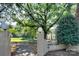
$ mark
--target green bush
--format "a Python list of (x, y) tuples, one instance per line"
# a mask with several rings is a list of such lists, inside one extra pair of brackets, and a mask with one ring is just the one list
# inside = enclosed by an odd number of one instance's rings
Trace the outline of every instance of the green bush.
[(57, 32), (56, 33), (58, 44), (62, 43), (60, 44), (70, 45), (68, 44), (72, 45), (76, 45), (79, 44), (78, 30), (77, 24), (75, 18), (74, 16), (73, 18), (73, 16), (69, 14), (70, 15), (63, 16), (58, 23)]

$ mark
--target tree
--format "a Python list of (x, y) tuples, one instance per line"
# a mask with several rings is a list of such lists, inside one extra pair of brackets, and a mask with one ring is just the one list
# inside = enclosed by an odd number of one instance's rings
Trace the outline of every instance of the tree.
[(79, 19), (79, 4), (77, 4), (76, 13), (76, 18), (78, 22)]
[(13, 6), (13, 4), (7, 3), (1, 3), (0, 6), (0, 18), (5, 16), (7, 15), (3, 15), (6, 13), (7, 14), (9, 10), (10, 13), (9, 9)]
[(12, 6), (12, 4), (7, 3), (9, 4), (5, 3), (2, 3), (4, 4), (0, 4), (0, 13), (4, 11), (6, 9)]
[[(25, 27), (35, 28), (42, 27), (42, 28), (44, 32), (44, 36), (46, 40), (46, 38), (47, 34), (50, 28), (60, 20), (63, 15), (64, 11), (67, 9), (69, 12), (69, 8), (74, 4), (54, 4), (50, 3), (49, 5), (49, 3), (45, 3), (41, 4), (40, 3), (34, 4), (28, 3), (30, 4), (26, 3), (28, 4), (11, 4), (11, 5), (10, 9), (8, 6), (6, 11), (5, 9), (4, 9), (7, 14), (8, 15), (8, 16), (6, 16), (5, 14), (6, 17), (8, 20), (9, 21), (12, 22), (17, 21), (15, 22), (19, 23), (20, 26)], [(9, 15), (10, 17), (10, 19), (8, 19), (8, 18)]]
[[(29, 26), (29, 27), (42, 27), (43, 30), (44, 31), (44, 36), (46, 40), (46, 37), (49, 30), (53, 25), (56, 24), (61, 17), (63, 16), (63, 13), (64, 13), (65, 9), (67, 9), (69, 5), (71, 8), (72, 4), (52, 4), (50, 3), (50, 4), (46, 3), (45, 4), (40, 4), (38, 3), (38, 4), (29, 4), (27, 3), (27, 4), (16, 4), (17, 7), (18, 7), (19, 10), (20, 10), (20, 13), (19, 14), (21, 13), (21, 15), (20, 15), (21, 17), (23, 16), (26, 20), (30, 20), (31, 25), (26, 23), (23, 23), (24, 19), (21, 20), (19, 17), (16, 17), (17, 14), (14, 14), (14, 17), (13, 18), (15, 21), (17, 21), (18, 23), (21, 24), (22, 26)], [(23, 15), (21, 16), (21, 15)]]
[(69, 45), (69, 44), (74, 45), (79, 44), (78, 30), (77, 23), (75, 20), (75, 19), (72, 15), (69, 15), (65, 16), (62, 18), (58, 24), (57, 31), (57, 37), (58, 43)]
[[(76, 9), (76, 19), (78, 27), (78, 28), (79, 29), (79, 4), (78, 2)], [(79, 30), (78, 29), (78, 32), (79, 32)]]
[[(78, 26), (75, 16), (72, 15), (70, 11), (69, 10), (60, 20), (58, 24), (57, 30), (57, 34), (56, 32), (58, 43), (59, 43), (67, 45), (75, 45), (79, 44), (79, 37), (78, 30)], [(70, 10), (72, 8), (68, 9)]]

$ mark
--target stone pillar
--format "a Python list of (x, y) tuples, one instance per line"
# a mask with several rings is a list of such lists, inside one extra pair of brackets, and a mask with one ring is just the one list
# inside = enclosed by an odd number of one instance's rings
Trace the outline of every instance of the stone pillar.
[(9, 32), (5, 31), (4, 31), (0, 33), (0, 56), (10, 56), (10, 43)]
[(48, 47), (47, 42), (44, 38), (44, 33), (42, 29), (43, 28), (39, 28), (37, 34), (37, 54), (38, 56), (42, 56), (46, 54), (48, 50)]

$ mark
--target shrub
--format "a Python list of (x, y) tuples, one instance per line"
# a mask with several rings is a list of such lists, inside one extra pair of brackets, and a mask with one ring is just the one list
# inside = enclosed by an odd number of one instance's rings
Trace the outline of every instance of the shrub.
[(62, 17), (58, 23), (58, 25), (56, 33), (58, 44), (61, 43), (61, 44), (70, 45), (68, 44), (73, 45), (77, 45), (79, 43), (78, 30), (77, 24), (75, 18), (74, 16), (73, 18), (73, 16), (69, 14), (70, 15), (66, 15)]

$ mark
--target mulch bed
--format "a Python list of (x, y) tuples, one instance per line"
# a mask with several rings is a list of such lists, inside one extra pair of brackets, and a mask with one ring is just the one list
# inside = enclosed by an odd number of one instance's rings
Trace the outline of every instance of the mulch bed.
[(63, 50), (60, 50), (56, 51), (50, 51), (44, 56), (79, 56), (79, 53), (78, 52), (70, 51)]

